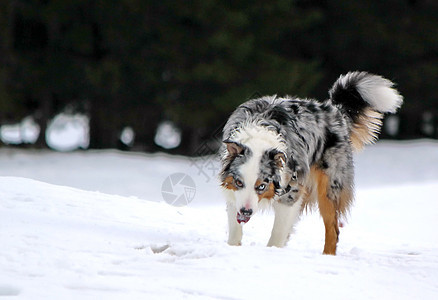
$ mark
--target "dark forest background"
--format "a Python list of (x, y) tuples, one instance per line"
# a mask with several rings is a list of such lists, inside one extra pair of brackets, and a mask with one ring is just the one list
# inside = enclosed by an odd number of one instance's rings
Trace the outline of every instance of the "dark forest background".
[[(254, 95), (285, 94), (325, 99), (329, 88), (339, 75), (351, 70), (363, 70), (379, 74), (396, 82), (406, 102), (399, 113), (400, 125), (398, 133), (390, 137), (401, 139), (438, 136), (438, 0), (365, 0), (347, 1), (331, 0), (235, 1), (201, 0), (197, 1), (95, 0), (13, 0), (0, 2), (0, 125), (14, 123), (32, 114), (43, 132), (49, 120), (67, 108), (87, 114), (90, 119), (90, 148), (114, 148), (118, 146), (120, 131), (126, 126), (132, 127), (136, 134), (135, 148), (144, 151), (162, 151), (153, 141), (158, 124), (164, 120), (172, 120), (183, 132), (182, 144), (173, 153), (194, 154), (200, 145), (215, 137), (218, 130), (236, 106)], [(35, 147), (47, 147), (42, 133)], [(423, 131), (425, 121), (434, 129)]]

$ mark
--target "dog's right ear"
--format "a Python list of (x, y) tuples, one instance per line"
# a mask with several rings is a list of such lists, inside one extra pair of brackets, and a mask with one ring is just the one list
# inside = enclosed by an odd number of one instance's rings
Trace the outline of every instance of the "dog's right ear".
[(274, 160), (277, 166), (277, 167), (282, 168), (285, 166), (286, 162), (286, 156), (283, 152), (279, 152), (274, 155)]
[(244, 150), (244, 147), (241, 145), (233, 141), (229, 140), (224, 140), (223, 142), (226, 144), (227, 150), (231, 157), (232, 156), (236, 156), (242, 154)]

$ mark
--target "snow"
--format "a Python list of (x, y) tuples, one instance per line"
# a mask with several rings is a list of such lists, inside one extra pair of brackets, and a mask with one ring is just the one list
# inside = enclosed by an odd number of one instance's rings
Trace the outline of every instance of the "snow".
[(60, 151), (72, 151), (80, 148), (87, 149), (89, 145), (89, 118), (82, 114), (59, 113), (49, 123), (47, 127), (47, 131), (45, 132), (47, 145), (51, 148)]
[(120, 135), (120, 141), (124, 144), (129, 147), (131, 147), (134, 145), (135, 137), (135, 132), (132, 127), (127, 126), (125, 127), (124, 127)]
[[(113, 151), (90, 151), (63, 153), (0, 148), (0, 296), (13, 296), (18, 299), (303, 299), (438, 299), (438, 200), (438, 142), (424, 140), (413, 142), (381, 142), (366, 149), (356, 156), (356, 201), (350, 216), (341, 230), (337, 256), (322, 256), (324, 233), (322, 221), (317, 212), (305, 214), (286, 248), (266, 248), (273, 220), (271, 213), (254, 216), (244, 227), (244, 238), (242, 247), (227, 246), (225, 205), (214, 176), (217, 171), (217, 161), (211, 157), (204, 157), (196, 160), (160, 154), (151, 155)], [(196, 185), (195, 198), (187, 207), (174, 207), (164, 202), (160, 187), (175, 172), (190, 175)]]
[[(89, 118), (85, 115), (77, 113), (78, 114), (66, 113), (60, 113), (53, 118), (48, 124), (46, 132), (44, 133), (47, 144), (50, 148), (59, 151), (71, 151), (79, 149), (87, 149), (89, 145)], [(19, 123), (15, 124), (0, 125), (0, 139), (3, 143), (16, 145), (23, 144), (34, 144), (37, 140), (40, 134), (40, 127), (35, 121), (32, 116), (28, 116)]]
[(180, 128), (176, 127), (174, 123), (170, 121), (163, 121), (158, 126), (154, 140), (155, 144), (165, 149), (171, 149), (175, 148), (179, 146), (181, 142), (181, 138), (182, 134)]
[(40, 128), (31, 116), (24, 118), (21, 122), (17, 124), (13, 124), (5, 125), (0, 126), (0, 138), (3, 143), (8, 144), (19, 144), (23, 143), (28, 144), (33, 144), (36, 142), (40, 132)]

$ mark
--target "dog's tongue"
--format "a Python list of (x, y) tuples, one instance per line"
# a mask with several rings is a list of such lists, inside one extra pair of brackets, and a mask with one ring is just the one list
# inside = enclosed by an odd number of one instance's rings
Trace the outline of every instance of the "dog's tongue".
[(243, 223), (247, 223), (250, 219), (252, 217), (241, 214), (238, 212), (237, 215), (237, 221), (239, 224)]

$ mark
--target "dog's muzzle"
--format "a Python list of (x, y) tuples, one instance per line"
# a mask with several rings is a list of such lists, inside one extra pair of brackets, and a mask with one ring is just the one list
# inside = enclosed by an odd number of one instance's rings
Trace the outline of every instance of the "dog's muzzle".
[(252, 215), (253, 211), (254, 210), (250, 209), (241, 208), (239, 212), (237, 212), (237, 221), (239, 224), (243, 223), (247, 223), (250, 219)]

